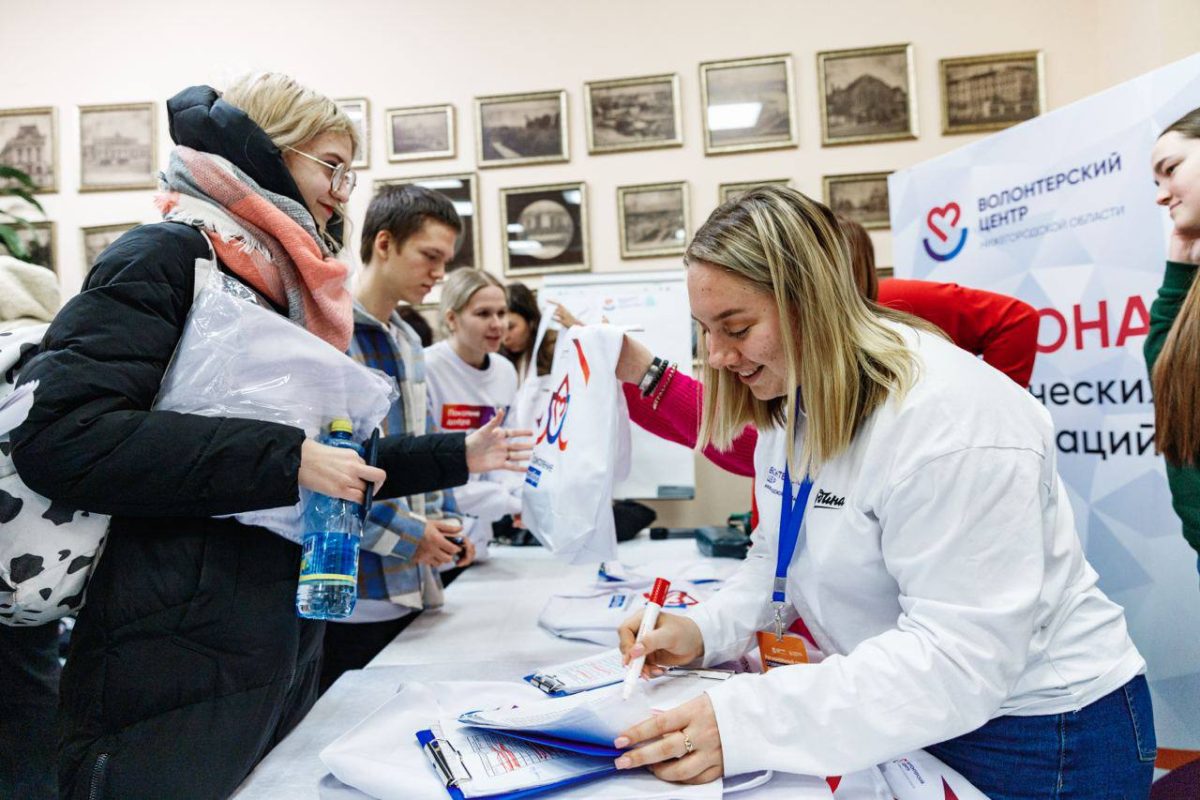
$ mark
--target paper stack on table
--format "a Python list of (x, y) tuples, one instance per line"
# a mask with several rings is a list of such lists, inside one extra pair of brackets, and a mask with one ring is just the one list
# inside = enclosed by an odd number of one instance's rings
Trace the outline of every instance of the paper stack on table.
[[(619, 645), (617, 628), (627, 618), (644, 607), (647, 599), (643, 590), (632, 588), (605, 588), (551, 595), (538, 620), (539, 626), (562, 638), (588, 641), (611, 647)], [(681, 582), (673, 585), (662, 608), (664, 612), (685, 615), (696, 605), (712, 596), (713, 585)]]

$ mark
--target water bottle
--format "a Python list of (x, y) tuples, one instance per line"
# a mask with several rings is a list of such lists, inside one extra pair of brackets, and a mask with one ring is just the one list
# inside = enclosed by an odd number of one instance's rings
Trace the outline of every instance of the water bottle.
[[(357, 572), (362, 531), (359, 504), (307, 490), (302, 493), (305, 499), (304, 508), (305, 533), (296, 604), (300, 617), (316, 619), (344, 619), (353, 612), (357, 595)], [(354, 442), (352, 423), (345, 419), (334, 419), (330, 425), (329, 434), (318, 440), (323, 444), (354, 449), (362, 455), (362, 448)]]

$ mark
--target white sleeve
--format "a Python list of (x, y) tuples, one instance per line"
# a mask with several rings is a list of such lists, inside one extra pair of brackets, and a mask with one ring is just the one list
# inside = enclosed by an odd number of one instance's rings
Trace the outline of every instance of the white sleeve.
[(881, 503), (882, 553), (887, 569), (898, 584), (901, 610), (895, 628), (860, 643), (847, 655), (834, 655), (817, 664), (777, 668), (764, 675), (738, 676), (709, 691), (722, 737), (726, 775), (771, 768), (816, 775), (844, 774), (977, 729), (996, 714), (1024, 669), (1034, 627), (1045, 566), (1042, 498), (1053, 486), (1043, 474), (1043, 457), (1029, 450), (974, 447), (939, 457), (895, 485)]
[[(699, 626), (704, 643), (704, 665), (713, 665), (736, 659), (754, 646), (754, 638), (757, 631), (773, 624), (771, 599), (777, 548), (777, 532), (766, 533), (761, 526), (752, 533), (752, 545), (746, 559), (710, 600), (695, 606), (687, 615)], [(794, 612), (789, 612), (785, 626), (795, 618)], [(764, 500), (760, 493), (758, 500), (760, 509)]]

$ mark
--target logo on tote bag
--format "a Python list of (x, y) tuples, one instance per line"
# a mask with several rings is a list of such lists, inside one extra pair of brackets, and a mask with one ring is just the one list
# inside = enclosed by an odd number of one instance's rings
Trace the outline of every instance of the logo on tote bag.
[[(570, 401), (569, 373), (564, 376), (557, 390), (552, 394), (547, 409), (545, 426), (534, 444), (540, 444), (543, 440), (550, 444), (557, 444), (560, 451), (565, 451), (568, 445), (567, 439), (561, 437)], [(590, 368), (579, 340), (573, 340), (585, 386), (590, 382)]]

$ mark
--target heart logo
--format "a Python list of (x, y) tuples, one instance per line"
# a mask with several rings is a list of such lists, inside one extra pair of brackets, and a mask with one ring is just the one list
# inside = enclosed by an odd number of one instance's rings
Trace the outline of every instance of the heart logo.
[[(926, 222), (930, 230), (943, 242), (948, 241), (948, 233), (935, 222), (935, 218), (944, 220), (948, 228), (956, 228), (962, 214), (960, 208), (956, 202), (950, 202), (944, 206), (931, 208), (927, 215)], [(952, 214), (952, 219), (946, 220), (947, 216)]]

